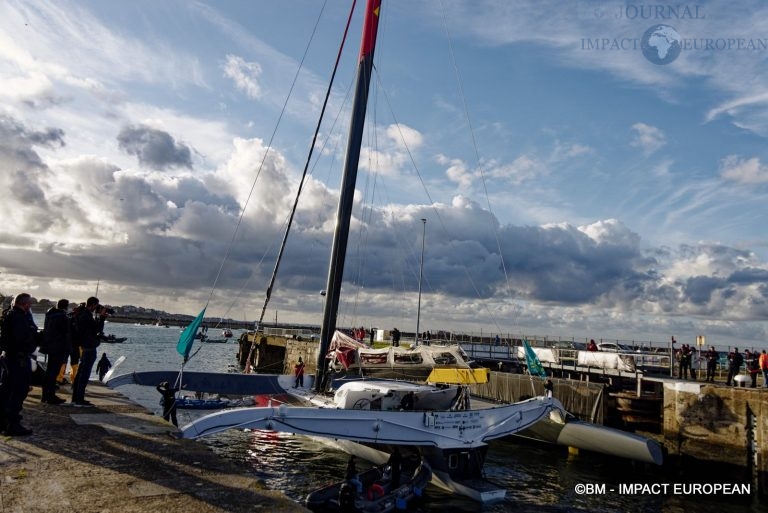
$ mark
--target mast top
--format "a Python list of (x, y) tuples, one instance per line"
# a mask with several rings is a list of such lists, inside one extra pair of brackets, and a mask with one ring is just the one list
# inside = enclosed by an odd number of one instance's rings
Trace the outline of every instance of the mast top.
[(377, 32), (380, 10), (381, 0), (370, 0), (366, 10), (360, 50), (360, 61), (372, 54), (375, 48)]

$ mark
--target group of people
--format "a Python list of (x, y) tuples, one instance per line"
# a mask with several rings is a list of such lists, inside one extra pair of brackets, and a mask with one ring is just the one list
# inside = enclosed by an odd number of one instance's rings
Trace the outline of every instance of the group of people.
[[(751, 388), (756, 388), (759, 373), (763, 375), (764, 387), (768, 387), (768, 354), (764, 349), (760, 354), (756, 351), (745, 350), (743, 355), (736, 346), (727, 356), (728, 366), (728, 372), (726, 380), (726, 386), (737, 385), (736, 378), (744, 367), (749, 375)], [(696, 373), (700, 366), (700, 359), (695, 348), (683, 343), (680, 349), (675, 351), (675, 359), (678, 364), (677, 379), (688, 379), (690, 373), (690, 379), (696, 380)], [(706, 364), (706, 382), (714, 383), (720, 355), (713, 345), (703, 354), (703, 360)]]
[(764, 349), (760, 354), (756, 351), (745, 350), (743, 355), (739, 352), (738, 348), (734, 348), (734, 350), (728, 354), (728, 372), (726, 385), (737, 385), (736, 377), (740, 373), (742, 366), (745, 366), (750, 378), (751, 388), (756, 388), (759, 373), (763, 375), (763, 387), (768, 387), (768, 354)]
[[(402, 456), (397, 447), (395, 447), (384, 466), (385, 472), (385, 476), (391, 484), (391, 490), (400, 486), (402, 475)], [(360, 478), (356, 464), (356, 457), (352, 454), (348, 461), (345, 473), (345, 479), (350, 488), (359, 494), (363, 493), (363, 484)]]
[[(765, 349), (760, 352), (747, 350), (742, 354), (736, 346), (727, 354), (727, 371), (726, 386), (737, 386), (737, 377), (741, 372), (742, 368), (745, 368), (750, 379), (750, 388), (756, 388), (759, 374), (763, 375), (763, 387), (768, 387), (768, 354)], [(720, 357), (719, 352), (715, 350), (713, 345), (703, 354), (706, 362), (706, 382), (715, 383), (715, 376)], [(677, 352), (680, 356), (676, 358), (679, 362), (681, 371), (677, 374), (679, 379), (689, 358), (686, 353), (695, 355), (695, 349), (684, 346)], [(695, 368), (691, 368), (691, 378), (696, 380)], [(694, 363), (697, 357), (692, 356)]]
[(699, 368), (699, 360), (696, 354), (697, 352), (695, 348), (693, 348), (687, 344), (683, 344), (680, 349), (676, 352), (675, 357), (678, 363), (678, 379), (689, 379), (689, 375), (690, 373), (690, 379), (696, 380), (696, 373)]
[[(47, 355), (47, 363), (42, 381), (42, 403), (53, 405), (71, 404), (76, 407), (93, 407), (92, 403), (84, 399), (87, 385), (96, 360), (99, 334), (103, 332), (104, 321), (107, 316), (106, 307), (100, 306), (98, 298), (92, 296), (68, 314), (69, 300), (62, 299), (46, 313), (42, 338), (31, 312), (32, 299), (29, 293), (21, 293), (14, 298), (11, 308), (3, 312), (0, 328), (0, 431), (7, 436), (25, 436), (33, 433), (21, 424), (23, 404), (29, 391), (32, 378), (32, 356), (38, 347)], [(56, 394), (58, 376), (66, 366), (66, 358), (70, 358), (73, 371), (71, 399), (69, 403)], [(105, 353), (97, 368), (100, 379), (110, 369), (111, 365)]]

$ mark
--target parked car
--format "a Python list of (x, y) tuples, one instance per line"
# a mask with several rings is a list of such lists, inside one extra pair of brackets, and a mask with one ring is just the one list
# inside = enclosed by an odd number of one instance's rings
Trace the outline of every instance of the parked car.
[(562, 349), (586, 350), (586, 344), (582, 342), (568, 341), (557, 341), (551, 344), (553, 348)]
[(611, 352), (633, 352), (632, 348), (623, 344), (609, 342), (597, 343), (598, 351)]

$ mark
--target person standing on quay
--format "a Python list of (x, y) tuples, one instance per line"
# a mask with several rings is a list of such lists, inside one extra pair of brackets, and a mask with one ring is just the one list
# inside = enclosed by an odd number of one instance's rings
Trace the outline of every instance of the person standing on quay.
[(733, 351), (733, 352), (728, 355), (729, 365), (729, 370), (727, 378), (726, 385), (735, 385), (735, 382), (733, 378), (739, 374), (741, 366), (743, 363), (744, 359), (736, 346)]
[(58, 373), (69, 352), (68, 341), (69, 322), (67, 316), (67, 310), (70, 302), (66, 299), (60, 299), (55, 307), (50, 308), (46, 313), (43, 334), (47, 352), (47, 363), (42, 385), (42, 395), (41, 402), (53, 405), (58, 405), (67, 401), (62, 398), (56, 396), (56, 381)]
[(21, 293), (15, 297), (12, 309), (3, 313), (0, 329), (0, 352), (5, 352), (5, 361), (7, 368), (7, 381), (0, 391), (0, 431), (7, 436), (26, 436), (32, 434), (32, 430), (26, 428), (21, 425), (23, 404), (29, 391), (32, 373), (31, 366), (31, 355), (37, 347), (36, 336), (38, 329), (31, 317), (30, 311), (32, 299), (28, 293)]
[(768, 387), (768, 355), (765, 350), (762, 350), (759, 359), (759, 366), (761, 371), (763, 375), (764, 381), (763, 387)]
[(760, 371), (758, 356), (757, 352), (750, 352), (748, 349), (746, 352), (746, 368), (750, 375), (751, 381), (751, 388), (757, 388), (757, 376)]
[(719, 353), (715, 350), (714, 346), (710, 346), (710, 348), (707, 352), (705, 356), (707, 363), (707, 370), (706, 381), (714, 383), (714, 378), (717, 366), (719, 359)]
[[(83, 302), (76, 305), (67, 316), (69, 321), (68, 330), (68, 354), (63, 362), (56, 382), (60, 385), (69, 383), (73, 385), (77, 374), (81, 352), (80, 342), (77, 331), (77, 318), (86, 308), (86, 303)], [(65, 376), (67, 367), (67, 358), (69, 361), (70, 371), (69, 376), (70, 378), (68, 383)]]
[[(91, 407), (94, 405), (85, 399), (85, 391), (96, 359), (97, 349), (100, 343), (98, 336), (103, 330), (106, 313), (105, 309), (100, 307), (98, 297), (89, 297), (86, 302), (86, 308), (78, 314), (75, 320), (77, 335), (81, 345), (81, 354), (78, 368), (73, 385), (71, 404), (77, 407)], [(94, 317), (98, 309), (98, 319)]]
[(303, 382), (305, 364), (300, 356), (297, 363), (294, 368), (295, 378), (296, 376), (295, 383), (295, 388), (304, 387)]

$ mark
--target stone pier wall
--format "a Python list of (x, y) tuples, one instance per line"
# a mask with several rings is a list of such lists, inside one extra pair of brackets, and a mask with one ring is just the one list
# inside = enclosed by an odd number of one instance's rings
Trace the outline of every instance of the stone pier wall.
[[(566, 409), (580, 419), (599, 424), (603, 424), (606, 411), (606, 399), (603, 385), (584, 381), (565, 379), (552, 378), (554, 386), (553, 394), (563, 405)], [(492, 371), (488, 383), (471, 386), (472, 393), (484, 398), (504, 403), (512, 403), (545, 393), (543, 386), (544, 382), (541, 378), (524, 375)]]
[(664, 444), (670, 455), (688, 456), (705, 461), (713, 461), (748, 467), (754, 465), (758, 473), (765, 474), (768, 469), (766, 456), (766, 445), (768, 441), (768, 391), (759, 389), (726, 387), (682, 382), (664, 384), (664, 413), (663, 428)]

